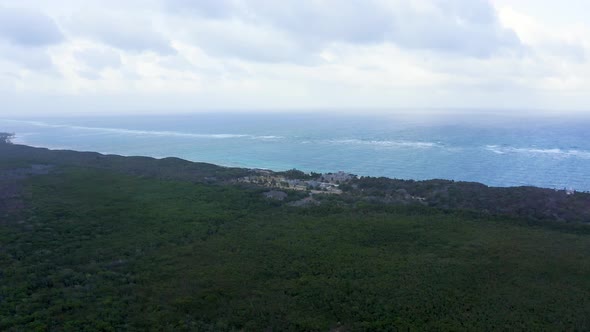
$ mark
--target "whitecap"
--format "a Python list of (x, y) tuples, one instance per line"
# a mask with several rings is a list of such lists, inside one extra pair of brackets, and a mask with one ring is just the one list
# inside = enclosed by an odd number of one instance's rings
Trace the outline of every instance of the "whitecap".
[(330, 140), (326, 142), (333, 144), (349, 144), (368, 145), (386, 147), (416, 148), (430, 148), (441, 147), (442, 145), (438, 143), (430, 142), (412, 141), (398, 140), (373, 140), (351, 139), (339, 139), (335, 140)]
[(210, 134), (192, 133), (172, 131), (137, 130), (133, 129), (117, 128), (84, 126), (60, 124), (53, 124), (45, 122), (37, 121), (11, 120), (2, 120), (5, 121), (18, 122), (41, 127), (56, 128), (61, 128), (77, 130), (95, 131), (127, 135), (144, 136), (160, 136), (177, 137), (200, 138), (225, 139), (244, 138), (262, 140), (272, 140), (281, 139), (284, 137), (271, 135), (263, 135), (261, 136), (245, 134), (229, 134), (225, 133), (217, 134)]
[(586, 159), (590, 159), (590, 151), (575, 149), (544, 148), (521, 148), (506, 146), (488, 145), (484, 147), (487, 150), (497, 154), (519, 154), (542, 155), (560, 157), (574, 157)]

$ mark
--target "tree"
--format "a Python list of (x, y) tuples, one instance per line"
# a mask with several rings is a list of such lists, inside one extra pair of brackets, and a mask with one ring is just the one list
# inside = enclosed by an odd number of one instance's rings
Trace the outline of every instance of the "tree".
[(305, 179), (309, 178), (309, 175), (302, 171), (295, 169), (291, 169), (291, 170), (280, 172), (277, 174), (283, 175), (285, 178), (293, 180), (294, 179)]
[(11, 133), (4, 133), (0, 132), (0, 144), (10, 144), (12, 143), (11, 140), (12, 139), (15, 137), (15, 134)]

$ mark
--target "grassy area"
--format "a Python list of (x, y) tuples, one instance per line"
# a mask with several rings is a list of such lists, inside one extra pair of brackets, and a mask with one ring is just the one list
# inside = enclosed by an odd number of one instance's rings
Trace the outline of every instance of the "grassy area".
[(0, 331), (46, 330), (90, 331), (145, 330), (252, 331), (327, 331), (332, 328), (355, 331), (417, 330), (590, 330), (590, 238), (587, 227), (532, 225), (459, 212), (443, 212), (429, 207), (379, 207), (364, 205), (348, 207), (327, 203), (315, 208), (294, 208), (264, 199), (259, 190), (226, 185), (212, 185), (143, 178), (102, 170), (82, 168), (62, 168), (50, 175), (27, 179), (28, 211), (18, 220), (5, 222), (0, 229)]

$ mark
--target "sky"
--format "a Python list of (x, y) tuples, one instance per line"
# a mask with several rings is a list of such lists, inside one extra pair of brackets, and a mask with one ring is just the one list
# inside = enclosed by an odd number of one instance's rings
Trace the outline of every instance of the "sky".
[(314, 110), (352, 111), (410, 109), (415, 110), (458, 108), (476, 111), (481, 109), (520, 112), (590, 113), (590, 0), (280, 0), (0, 0), (0, 115), (105, 114), (188, 112), (223, 110), (261, 111)]

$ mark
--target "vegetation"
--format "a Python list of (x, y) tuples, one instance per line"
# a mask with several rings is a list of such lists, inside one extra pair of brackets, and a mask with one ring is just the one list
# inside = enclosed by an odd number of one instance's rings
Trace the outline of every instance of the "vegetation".
[(496, 187), (489, 187), (479, 183), (461, 182), (442, 180), (416, 181), (369, 177), (354, 180), (346, 186), (340, 187), (351, 195), (359, 197), (370, 197), (374, 200), (385, 203), (393, 204), (407, 201), (408, 197), (420, 198), (422, 202), (430, 206), (445, 209), (459, 209), (491, 214), (519, 217), (532, 220), (550, 220), (564, 222), (581, 222), (590, 223), (590, 194), (581, 192), (571, 192), (532, 187), (512, 187), (508, 188)]
[[(590, 330), (590, 227), (584, 224), (545, 222), (516, 215), (500, 217), (474, 210), (438, 208), (423, 204), (389, 204), (378, 200), (360, 199), (352, 194), (317, 196), (322, 205), (303, 208), (292, 207), (286, 202), (301, 197), (301, 193), (289, 192), (290, 198), (284, 202), (265, 199), (263, 193), (268, 189), (228, 184), (225, 180), (248, 171), (170, 160), (157, 160), (83, 154), (10, 146), (0, 152), (0, 190), (11, 175), (20, 174), (10, 185), (18, 184), (26, 208), (7, 215), (0, 223), (0, 330), (7, 331), (294, 331), (483, 330)], [(40, 163), (56, 165), (49, 174), (15, 172), (15, 167), (29, 167)]]
[(206, 163), (195, 163), (177, 158), (170, 158), (158, 159), (147, 157), (124, 157), (116, 155), (105, 155), (94, 152), (79, 152), (64, 150), (51, 150), (43, 148), (36, 148), (20, 145), (0, 144), (0, 155), (3, 163), (19, 163), (26, 162), (32, 164), (48, 164), (60, 166), (77, 166), (108, 170), (139, 176), (172, 179), (194, 182), (221, 182), (238, 177), (249, 175), (251, 171), (247, 169), (224, 167)]
[(313, 172), (309, 173), (309, 174), (299, 170), (295, 169), (285, 171), (281, 172), (277, 172), (276, 175), (278, 175), (283, 176), (288, 179), (292, 179), (309, 180), (318, 178), (322, 175), (321, 174)]
[(15, 135), (10, 133), (6, 133), (0, 132), (0, 144), (9, 144), (11, 143), (11, 139), (13, 139)]

